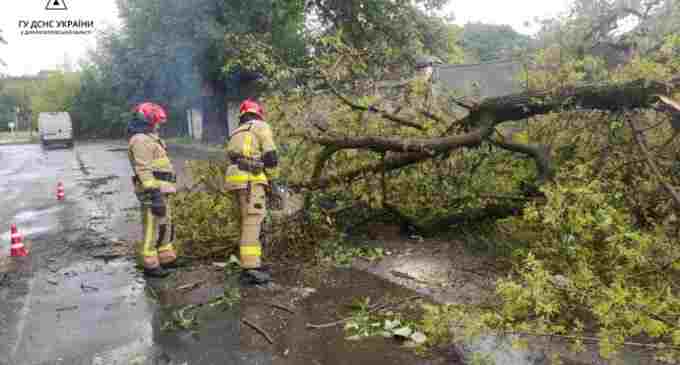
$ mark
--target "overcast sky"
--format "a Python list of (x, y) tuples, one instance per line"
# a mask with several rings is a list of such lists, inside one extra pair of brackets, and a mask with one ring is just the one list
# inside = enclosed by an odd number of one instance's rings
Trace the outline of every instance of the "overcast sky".
[[(95, 47), (95, 35), (21, 35), (19, 20), (33, 21), (66, 20), (93, 20), (97, 30), (102, 30), (109, 26), (119, 26), (115, 0), (60, 0), (66, 3), (68, 10), (44, 10), (48, 0), (2, 0), (2, 8), (0, 15), (0, 28), (4, 37), (10, 44), (0, 46), (0, 58), (6, 62), (7, 66), (0, 65), (0, 72), (11, 75), (34, 74), (43, 69), (53, 69), (64, 63), (66, 53), (74, 65), (85, 55), (88, 47)], [(552, 16), (567, 9), (568, 0), (453, 0), (446, 11), (455, 13), (455, 22), (459, 24), (479, 21), (496, 24), (509, 24), (519, 32), (530, 34), (536, 31), (536, 27), (525, 28), (524, 23), (536, 17)]]
[(567, 0), (458, 0), (451, 0), (447, 10), (455, 15), (455, 23), (463, 25), (468, 22), (481, 22), (495, 24), (507, 24), (512, 26), (516, 31), (527, 34), (534, 34), (539, 28), (535, 25), (525, 28), (524, 23), (528, 21), (533, 23), (533, 19), (537, 17), (541, 18), (551, 16), (555, 16), (566, 11), (569, 4), (573, 1)]

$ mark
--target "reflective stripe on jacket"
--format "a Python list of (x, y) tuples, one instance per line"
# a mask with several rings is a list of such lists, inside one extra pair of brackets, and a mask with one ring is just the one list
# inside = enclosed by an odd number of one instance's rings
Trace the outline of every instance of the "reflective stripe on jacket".
[(130, 138), (128, 152), (130, 163), (135, 174), (139, 180), (135, 187), (137, 192), (150, 189), (176, 188), (174, 182), (162, 180), (154, 176), (154, 174), (175, 176), (174, 168), (167, 154), (165, 143), (155, 134), (149, 134), (139, 133)]
[[(239, 155), (252, 160), (261, 161), (265, 153), (272, 151), (276, 151), (276, 146), (273, 139), (273, 134), (270, 127), (266, 122), (258, 120), (253, 120), (242, 125), (231, 134), (225, 149), (228, 156)], [(237, 165), (233, 163), (228, 167), (225, 177), (225, 190), (234, 190), (245, 189), (248, 183), (263, 184), (268, 184), (268, 177), (273, 178), (277, 177), (278, 169), (265, 169), (265, 172), (257, 173), (253, 173), (239, 169)]]

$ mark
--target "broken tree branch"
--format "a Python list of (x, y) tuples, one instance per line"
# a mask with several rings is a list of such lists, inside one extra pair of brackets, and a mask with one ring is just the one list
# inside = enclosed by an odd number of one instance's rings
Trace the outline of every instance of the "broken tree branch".
[(363, 175), (380, 172), (384, 169), (386, 171), (390, 171), (430, 159), (432, 155), (425, 153), (408, 153), (406, 154), (401, 154), (395, 157), (387, 158), (384, 164), (381, 162), (368, 165), (358, 168), (349, 172), (334, 176), (323, 178), (306, 183), (292, 185), (296, 188), (304, 188), (312, 190), (327, 187), (334, 184), (343, 183), (347, 183), (352, 181)]
[(627, 118), (628, 123), (633, 132), (633, 137), (644, 156), (646, 160), (648, 166), (653, 172), (657, 177), (664, 188), (673, 199), (676, 205), (676, 209), (680, 211), (680, 196), (676, 190), (669, 184), (664, 180), (663, 175), (661, 171), (654, 161), (651, 154), (648, 149), (641, 137), (641, 133), (637, 129), (632, 119), (631, 118)]
[[(565, 88), (555, 91), (532, 92), (487, 99), (482, 102), (465, 117), (451, 124), (446, 133), (440, 137), (411, 139), (396, 137), (366, 136), (353, 137), (349, 136), (304, 136), (312, 141), (331, 148), (324, 157), (326, 161), (319, 160), (314, 178), (309, 182), (291, 184), (300, 188), (315, 189), (326, 187), (332, 184), (352, 181), (363, 175), (383, 172), (383, 166), (381, 162), (371, 164), (334, 176), (322, 178), (320, 173), (323, 166), (331, 156), (333, 149), (361, 149), (382, 152), (388, 151), (397, 152), (391, 157), (386, 159), (384, 165), (385, 172), (424, 161), (462, 147), (474, 147), (480, 145), (490, 134), (495, 126), (506, 121), (516, 121), (552, 112), (572, 109), (583, 110), (618, 111), (649, 107), (653, 107), (660, 95), (669, 93), (672, 89), (680, 87), (680, 77), (676, 76), (668, 82), (661, 82), (642, 79), (625, 83), (609, 84), (592, 84)], [(512, 151), (527, 154), (535, 158), (541, 178), (548, 179), (552, 176), (552, 167), (546, 153), (538, 148), (506, 143), (498, 146)], [(465, 134), (451, 136), (452, 128), (460, 124), (477, 129)], [(335, 94), (339, 97), (344, 98), (339, 92)], [(367, 109), (361, 106), (361, 110)]]
[(366, 111), (370, 111), (379, 114), (383, 118), (391, 121), (401, 125), (417, 129), (423, 131), (424, 127), (417, 123), (410, 121), (374, 107), (371, 108), (357, 104), (353, 102), (347, 97), (338, 91), (326, 77), (326, 81), (332, 93), (337, 97), (344, 103), (354, 110)]
[(341, 149), (368, 149), (380, 152), (392, 151), (393, 152), (406, 152), (427, 153), (431, 155), (444, 152), (463, 147), (469, 147), (479, 145), (482, 141), (484, 137), (490, 133), (490, 128), (486, 127), (469, 133), (447, 137), (431, 138), (415, 138), (411, 139), (396, 137), (364, 136), (360, 137), (342, 136), (331, 137), (327, 136), (307, 136), (306, 139), (325, 146), (330, 146)]
[(531, 92), (487, 99), (481, 103), (478, 109), (474, 110), (468, 118), (473, 122), (481, 120), (481, 114), (486, 113), (492, 116), (496, 124), (508, 121), (522, 120), (534, 116), (567, 109), (587, 109), (611, 111), (649, 107), (657, 100), (656, 94), (666, 94), (669, 88), (680, 87), (680, 77), (667, 83), (642, 79), (620, 84), (591, 84), (564, 88), (556, 91)]
[(464, 212), (442, 217), (438, 217), (423, 223), (419, 227), (419, 232), (430, 236), (450, 229), (454, 227), (462, 227), (487, 220), (493, 220), (506, 218), (512, 216), (516, 216), (521, 214), (526, 201), (518, 201), (514, 204), (491, 204), (482, 208), (470, 209)]
[(539, 183), (551, 180), (554, 176), (554, 171), (550, 157), (549, 151), (547, 147), (542, 145), (522, 144), (510, 142), (498, 141), (489, 139), (489, 142), (503, 149), (510, 151), (527, 155), (533, 158), (536, 164), (538, 175), (538, 181)]
[(312, 180), (314, 181), (318, 180), (321, 176), (324, 170), (327, 161), (331, 159), (331, 158), (336, 152), (340, 151), (340, 148), (333, 146), (328, 146), (323, 149), (318, 158), (315, 165), (312, 176)]
[(274, 344), (274, 342), (270, 335), (264, 330), (256, 324), (252, 322), (247, 319), (243, 318), (242, 322), (253, 329), (265, 338), (270, 344)]
[[(566, 335), (552, 334), (533, 332), (520, 332), (506, 331), (502, 334), (511, 335), (517, 335), (535, 337), (544, 337), (557, 338), (567, 340), (579, 340), (584, 342), (595, 343), (599, 343), (603, 340), (597, 337), (585, 336), (572, 336)], [(620, 344), (627, 347), (633, 347), (653, 349), (669, 349), (680, 350), (680, 347), (676, 346), (665, 346), (662, 344), (655, 344), (636, 342), (624, 341)]]
[(448, 122), (442, 117), (426, 110), (422, 109), (418, 109), (418, 112), (422, 115), (438, 123), (444, 124)]

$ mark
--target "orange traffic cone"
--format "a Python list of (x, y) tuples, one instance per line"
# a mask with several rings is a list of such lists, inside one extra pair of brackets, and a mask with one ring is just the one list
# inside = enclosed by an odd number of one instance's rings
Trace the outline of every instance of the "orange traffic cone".
[(65, 195), (63, 183), (61, 182), (59, 182), (57, 188), (57, 199), (61, 201), (62, 200), (64, 200)]
[(11, 257), (19, 257), (28, 256), (28, 252), (22, 242), (22, 238), (21, 234), (19, 234), (17, 229), (16, 224), (11, 224)]

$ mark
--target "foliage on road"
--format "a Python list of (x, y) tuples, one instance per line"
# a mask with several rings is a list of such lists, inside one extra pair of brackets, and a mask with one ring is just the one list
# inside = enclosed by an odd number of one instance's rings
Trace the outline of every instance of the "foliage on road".
[(384, 303), (373, 303), (370, 297), (364, 298), (356, 298), (350, 307), (351, 311), (351, 315), (344, 324), (344, 329), (347, 334), (347, 339), (353, 341), (359, 341), (366, 337), (375, 337), (380, 336), (386, 338), (395, 338), (399, 340), (408, 342), (412, 346), (422, 345), (427, 341), (427, 337), (417, 329), (417, 323), (413, 320), (408, 318), (397, 308), (387, 308)]

